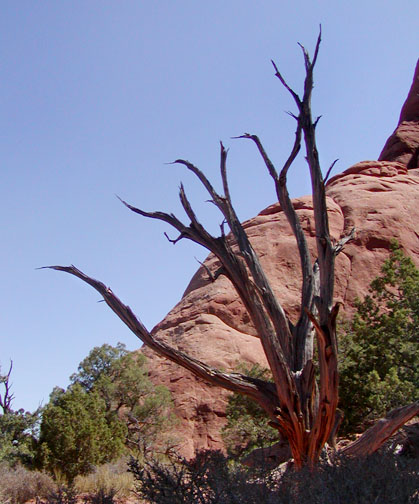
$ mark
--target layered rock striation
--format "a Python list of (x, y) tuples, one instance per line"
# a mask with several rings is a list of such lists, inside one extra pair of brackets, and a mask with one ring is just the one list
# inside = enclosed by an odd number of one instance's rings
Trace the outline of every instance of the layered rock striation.
[[(370, 282), (379, 272), (382, 264), (388, 256), (391, 240), (397, 239), (406, 253), (419, 265), (419, 171), (418, 162), (419, 130), (419, 62), (412, 87), (403, 109), (398, 127), (386, 144), (379, 161), (365, 161), (357, 164), (331, 179), (326, 186), (331, 234), (336, 241), (356, 227), (356, 238), (346, 246), (336, 262), (335, 299), (343, 303), (343, 310), (349, 317), (355, 298), (366, 294)], [(263, 350), (241, 302), (229, 281), (222, 275), (213, 282), (209, 277), (207, 269), (215, 273), (219, 265), (218, 260), (211, 254), (192, 279), (181, 300), (152, 331), (157, 337), (213, 366), (227, 370), (233, 369), (241, 362), (267, 364)], [(176, 412), (180, 420), (177, 430), (180, 452), (190, 458), (199, 448), (223, 449), (220, 431), (225, 422), (225, 409), (228, 392), (205, 383), (177, 365), (160, 357), (146, 347), (143, 351), (149, 359), (150, 374), (153, 381), (167, 386), (173, 394)], [(292, 320), (297, 318), (300, 297), (301, 277), (297, 247), (286, 218), (279, 204), (274, 204), (243, 224), (279, 300)], [(306, 196), (293, 201), (307, 237), (314, 261), (315, 255), (315, 230), (311, 197)]]

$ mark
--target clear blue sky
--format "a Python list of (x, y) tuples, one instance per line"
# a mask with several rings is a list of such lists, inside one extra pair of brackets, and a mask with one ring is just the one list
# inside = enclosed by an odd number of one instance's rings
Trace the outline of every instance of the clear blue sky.
[[(293, 108), (293, 102), (274, 77), (270, 59), (274, 58), (291, 84), (300, 90), (304, 67), (297, 41), (312, 49), (322, 22), (323, 41), (315, 78), (314, 113), (323, 115), (318, 128), (320, 154), (325, 170), (335, 158), (340, 158), (335, 174), (360, 160), (376, 158), (397, 121), (400, 108), (408, 90), (419, 51), (418, 23), (419, 5), (418, 0), (386, 1), (266, 1), (128, 0), (51, 1), (5, 0), (0, 5), (0, 101), (1, 113), (0, 160), (1, 223), (0, 362), (4, 371), (13, 358), (14, 406), (32, 410), (47, 399), (54, 385), (66, 386), (71, 373), (94, 346), (122, 341), (132, 350), (141, 345), (90, 288), (66, 274), (34, 268), (45, 265), (73, 263), (87, 273), (107, 283), (152, 328), (180, 298), (188, 282), (206, 252), (183, 241), (174, 247), (162, 236), (167, 227), (132, 214), (119, 203), (115, 194), (144, 209), (181, 212), (176, 193), (182, 179), (203, 221), (215, 232), (221, 219), (209, 204), (202, 203), (207, 197), (183, 168), (163, 164), (183, 156), (201, 167), (212, 180), (218, 180), (219, 139), (230, 148), (229, 167), (233, 201), (242, 220), (248, 218), (275, 201), (274, 189), (252, 144), (229, 138), (244, 132), (258, 133), (278, 165), (286, 159), (294, 136), (294, 121), (283, 112)], [(303, 159), (299, 158), (292, 171), (290, 188), (294, 197), (310, 192)]]

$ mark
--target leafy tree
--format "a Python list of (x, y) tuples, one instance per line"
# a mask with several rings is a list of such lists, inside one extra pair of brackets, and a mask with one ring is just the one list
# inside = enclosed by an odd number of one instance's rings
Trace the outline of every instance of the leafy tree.
[(77, 474), (84, 474), (90, 471), (92, 466), (107, 462), (123, 454), (126, 431), (126, 427), (115, 415), (111, 417), (107, 414), (105, 402), (96, 391), (87, 392), (78, 384), (73, 384), (66, 392), (55, 388), (52, 395), (52, 399), (46, 407), (42, 416), (38, 457), (40, 465), (53, 473), (62, 474), (71, 482)]
[(393, 242), (390, 256), (383, 266), (381, 273), (370, 285), (369, 293), (364, 299), (356, 302), (356, 312), (345, 337), (342, 338), (341, 353), (341, 407), (345, 413), (344, 424), (345, 431), (358, 431), (373, 420), (383, 415), (385, 411), (419, 400), (419, 275), (419, 271), (410, 258), (405, 256), (397, 243)]
[[(226, 410), (227, 423), (222, 430), (222, 437), (230, 456), (236, 457), (248, 453), (254, 449), (267, 446), (274, 443), (278, 440), (277, 432), (268, 425), (269, 419), (263, 409), (256, 403), (247, 397), (240, 394), (232, 394), (229, 398)], [(257, 364), (250, 367), (242, 363), (238, 368), (238, 371), (245, 373), (249, 376), (256, 378), (265, 380), (270, 379), (270, 373), (268, 369), (264, 368)]]
[(78, 372), (72, 375), (71, 380), (73, 384), (80, 384), (87, 392), (94, 391), (105, 401), (107, 415), (117, 414), (119, 418), (126, 423), (127, 429), (126, 446), (132, 450), (143, 450), (162, 448), (166, 444), (171, 442), (164, 433), (175, 421), (175, 416), (171, 413), (172, 405), (171, 393), (165, 386), (154, 386), (148, 377), (147, 360), (143, 354), (128, 352), (124, 344), (119, 343), (116, 347), (105, 344), (100, 347), (95, 347), (79, 365)]
[(118, 342), (116, 347), (106, 344), (92, 349), (89, 354), (78, 366), (78, 372), (73, 374), (70, 378), (72, 383), (79, 383), (86, 391), (90, 391), (97, 382), (107, 376), (110, 376), (112, 368), (114, 367), (116, 361), (128, 354), (126, 347), (123, 343)]
[(128, 353), (126, 346), (119, 342), (116, 347), (106, 344), (94, 348), (78, 367), (78, 372), (70, 376), (71, 384), (67, 391), (57, 387), (51, 392), (50, 401), (43, 412), (38, 453), (38, 464), (51, 472), (61, 472), (70, 482), (76, 475), (88, 473), (93, 465), (97, 465), (113, 460), (128, 450), (142, 450), (157, 446), (168, 440), (161, 432), (174, 421), (170, 411), (172, 404), (169, 390), (164, 387), (154, 387), (148, 377), (145, 355)]
[(14, 396), (11, 392), (10, 376), (13, 364), (11, 363), (8, 373), (4, 375), (0, 374), (0, 383), (4, 388), (4, 392), (0, 396), (0, 406), (4, 412), (0, 416), (0, 462), (5, 462), (11, 466), (15, 466), (18, 462), (30, 467), (33, 463), (36, 451), (37, 438), (41, 408), (38, 408), (34, 413), (27, 412), (22, 409), (15, 411), (12, 407)]
[(30, 468), (33, 464), (36, 453), (37, 441), (37, 437), (40, 419), (40, 408), (32, 413), (21, 409), (17, 411), (11, 411), (5, 414), (0, 414), (0, 462), (5, 462), (14, 467), (18, 462)]

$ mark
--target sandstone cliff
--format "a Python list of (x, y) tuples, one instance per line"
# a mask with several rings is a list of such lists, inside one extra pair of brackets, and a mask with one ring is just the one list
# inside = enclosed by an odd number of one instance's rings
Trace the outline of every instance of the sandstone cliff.
[[(355, 227), (357, 231), (355, 240), (349, 243), (338, 257), (336, 267), (335, 299), (343, 303), (346, 313), (350, 313), (355, 297), (364, 295), (370, 282), (379, 272), (381, 265), (388, 255), (390, 241), (395, 237), (406, 252), (419, 264), (419, 87), (419, 61), (411, 90), (403, 107), (398, 126), (387, 142), (378, 161), (365, 161), (357, 164), (331, 179), (327, 185), (330, 226), (333, 237), (337, 240)], [(263, 351), (240, 301), (229, 281), (221, 276), (213, 283), (204, 268), (200, 268), (193, 277), (181, 300), (153, 330), (154, 334), (178, 348), (214, 366), (225, 369), (232, 369), (241, 361), (265, 364)], [(179, 420), (178, 434), (181, 439), (181, 453), (188, 457), (201, 448), (222, 448), (220, 429), (225, 421), (225, 406), (228, 392), (206, 384), (182, 368), (158, 356), (148, 349), (143, 349), (147, 356), (152, 380), (165, 385), (172, 391)], [(279, 205), (275, 203), (244, 224), (245, 228), (279, 299), (291, 318), (295, 318), (299, 300), (301, 279), (297, 247), (286, 219)], [(293, 200), (304, 228), (314, 257), (314, 223), (311, 198), (307, 196)], [(217, 269), (217, 259), (210, 254), (204, 265), (212, 271)]]

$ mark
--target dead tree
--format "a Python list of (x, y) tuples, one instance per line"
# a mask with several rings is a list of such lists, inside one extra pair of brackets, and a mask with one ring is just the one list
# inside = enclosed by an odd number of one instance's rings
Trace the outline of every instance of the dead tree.
[[(230, 280), (241, 299), (257, 332), (273, 376), (273, 383), (235, 373), (230, 373), (215, 369), (155, 338), (127, 306), (104, 284), (86, 275), (75, 267), (54, 266), (50, 268), (70, 273), (95, 288), (103, 297), (105, 302), (144, 344), (208, 382), (248, 396), (259, 403), (270, 417), (270, 425), (278, 431), (279, 435), (288, 439), (296, 467), (315, 464), (324, 446), (335, 427), (339, 385), (336, 322), (339, 306), (333, 303), (335, 258), (354, 233), (334, 243), (330, 235), (326, 203), (325, 186), (316, 145), (316, 127), (318, 119), (312, 120), (311, 99), (313, 87), (313, 71), (318, 56), (321, 37), (320, 32), (312, 59), (302, 45), (305, 68), (304, 92), (302, 98), (289, 86), (274, 63), (275, 75), (291, 95), (297, 106), (298, 114), (291, 114), (296, 121), (295, 143), (279, 174), (258, 137), (247, 133), (240, 137), (254, 142), (274, 182), (280, 205), (287, 218), (297, 242), (302, 273), (301, 302), (298, 322), (294, 324), (288, 319), (280, 302), (275, 296), (258, 258), (232, 205), (226, 171), (227, 151), (221, 143), (220, 168), (224, 194), (218, 194), (203, 172), (188, 160), (178, 159), (174, 163), (182, 164), (200, 180), (224, 218), (220, 236), (214, 238), (199, 222), (181, 184), (179, 196), (181, 203), (190, 221), (189, 225), (185, 224), (174, 215), (161, 212), (146, 212), (121, 200), (131, 211), (146, 217), (166, 222), (180, 233), (174, 244), (181, 239), (188, 239), (205, 247), (218, 258), (222, 266), (216, 274), (223, 274)], [(287, 190), (287, 174), (301, 147), (303, 139), (311, 180), (316, 233), (317, 259), (312, 261), (302, 227)], [(400, 425), (419, 412), (419, 403), (401, 411), (395, 411), (385, 422), (385, 428), (378, 428), (358, 440), (356, 445), (345, 447), (346, 454), (366, 454), (378, 448)], [(313, 360), (313, 349), (317, 342), (319, 372), (317, 379)], [(230, 233), (224, 234), (224, 224), (228, 225)]]
[(0, 375), (0, 381), (4, 386), (4, 393), (2, 397), (0, 393), (0, 406), (3, 410), (3, 414), (8, 414), (12, 412), (11, 404), (12, 404), (15, 395), (11, 391), (11, 387), (10, 378), (13, 367), (13, 362), (11, 360), (9, 370), (6, 375)]

